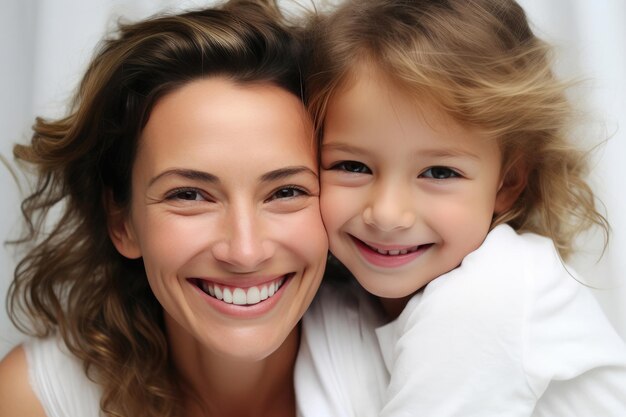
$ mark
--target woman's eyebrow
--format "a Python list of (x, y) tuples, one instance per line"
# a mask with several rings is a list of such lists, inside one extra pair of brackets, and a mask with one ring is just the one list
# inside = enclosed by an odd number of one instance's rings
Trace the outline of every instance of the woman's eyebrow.
[(260, 178), (260, 182), (270, 182), (282, 179), (296, 175), (302, 173), (310, 174), (316, 178), (318, 177), (316, 173), (308, 167), (304, 166), (290, 166), (270, 171), (264, 174)]
[(220, 182), (218, 177), (212, 174), (203, 171), (199, 171), (190, 169), (184, 169), (174, 168), (162, 172), (150, 180), (149, 185), (150, 187), (152, 185), (160, 179), (164, 177), (171, 176), (177, 176), (192, 180), (213, 183), (218, 183)]

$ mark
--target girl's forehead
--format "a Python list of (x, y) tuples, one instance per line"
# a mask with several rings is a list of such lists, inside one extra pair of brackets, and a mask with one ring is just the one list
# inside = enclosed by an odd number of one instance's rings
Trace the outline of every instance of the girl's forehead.
[(403, 145), (413, 154), (421, 154), (427, 148), (435, 153), (442, 153), (441, 149), (445, 148), (448, 154), (473, 153), (472, 148), (495, 150), (489, 143), (495, 142), (496, 149), (500, 146), (495, 138), (479, 127), (456, 118), (444, 108), (442, 104), (429, 94), (417, 94), (400, 86), (375, 67), (352, 71), (350, 82), (334, 95), (328, 106), (322, 139), (323, 146), (350, 138), (359, 138), (360, 143), (388, 142), (393, 137), (404, 138)]

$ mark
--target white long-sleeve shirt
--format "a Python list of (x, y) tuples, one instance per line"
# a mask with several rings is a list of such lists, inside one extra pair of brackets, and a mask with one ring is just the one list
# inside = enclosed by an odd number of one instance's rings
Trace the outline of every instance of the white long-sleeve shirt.
[(380, 326), (375, 305), (362, 293), (350, 285), (328, 286), (322, 290), (304, 320), (301, 354), (296, 370), (296, 388), (302, 416), (468, 417), (626, 417), (626, 345), (612, 327), (591, 293), (570, 268), (564, 266), (550, 240), (534, 234), (518, 234), (507, 225), (500, 225), (490, 233), (481, 247), (467, 256), (460, 267), (434, 280), (412, 298), (399, 317), (388, 325)]

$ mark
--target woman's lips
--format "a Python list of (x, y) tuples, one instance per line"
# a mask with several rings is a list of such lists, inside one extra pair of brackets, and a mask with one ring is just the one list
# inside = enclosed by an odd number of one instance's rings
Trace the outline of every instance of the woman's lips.
[(258, 304), (274, 296), (287, 279), (295, 274), (291, 273), (279, 277), (275, 279), (258, 285), (246, 287), (228, 286), (219, 284), (203, 279), (195, 279), (195, 283), (203, 292), (216, 299), (228, 304), (243, 306), (249, 306)]

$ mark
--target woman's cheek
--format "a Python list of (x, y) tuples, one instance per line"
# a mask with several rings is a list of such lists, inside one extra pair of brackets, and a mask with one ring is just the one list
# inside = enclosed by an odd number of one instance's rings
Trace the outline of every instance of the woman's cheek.
[(321, 258), (325, 262), (328, 245), (328, 241), (325, 229), (321, 217), (319, 204), (314, 204), (292, 215), (287, 225), (283, 223), (280, 227), (284, 234), (282, 238), (284, 244), (293, 248), (297, 253), (301, 253), (305, 258), (314, 263), (319, 263)]
[(147, 270), (158, 269), (162, 273), (175, 273), (197, 255), (209, 250), (212, 238), (214, 239), (215, 221), (209, 216), (181, 216), (168, 214), (170, 215), (147, 217), (141, 235), (142, 251), (145, 266)]

